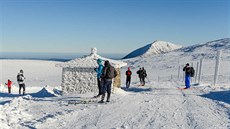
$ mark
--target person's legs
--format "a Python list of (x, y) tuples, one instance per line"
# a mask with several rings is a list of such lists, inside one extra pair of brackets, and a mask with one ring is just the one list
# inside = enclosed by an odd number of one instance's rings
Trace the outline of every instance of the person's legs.
[(143, 80), (141, 76), (140, 79), (140, 85), (143, 85)]
[(22, 86), (23, 85), (19, 84), (19, 95), (21, 95), (21, 90)]
[(130, 77), (127, 77), (126, 80), (126, 88), (129, 88), (130, 84)]
[(8, 87), (8, 93), (11, 93), (11, 87)]
[(22, 84), (23, 90), (23, 95), (25, 95), (25, 84)]
[(98, 96), (102, 95), (102, 91), (103, 87), (102, 89), (102, 83), (100, 78), (97, 79), (99, 93), (98, 93), (97, 97), (100, 97)]
[(187, 76), (186, 74), (185, 79), (185, 84), (186, 88), (190, 88), (190, 76)]
[(110, 102), (111, 90), (112, 81), (108, 81), (107, 86), (107, 102)]
[(101, 95), (101, 101), (98, 102), (103, 103), (104, 102), (105, 94), (107, 90), (107, 86), (105, 85), (107, 85), (107, 81), (105, 80), (103, 81), (102, 90), (102, 95), (101, 93), (102, 97)]
[(145, 77), (143, 77), (143, 87), (145, 84)]
[(128, 88), (128, 78), (126, 78), (126, 88)]

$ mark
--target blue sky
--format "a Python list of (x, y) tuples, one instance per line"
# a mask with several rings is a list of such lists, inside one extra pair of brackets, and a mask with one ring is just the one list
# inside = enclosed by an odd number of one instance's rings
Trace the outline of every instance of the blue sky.
[(0, 0), (0, 31), (1, 37), (0, 52), (49, 52), (72, 53), (85, 53), (89, 52), (91, 47), (97, 47), (99, 52), (104, 53), (128, 53), (138, 48), (148, 44), (156, 40), (162, 40), (186, 46), (218, 39), (230, 37), (229, 30), (230, 9), (229, 0)]

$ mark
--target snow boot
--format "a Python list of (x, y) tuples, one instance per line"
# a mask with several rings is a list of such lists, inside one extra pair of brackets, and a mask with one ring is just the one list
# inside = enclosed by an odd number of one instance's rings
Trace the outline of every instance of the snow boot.
[(99, 103), (104, 103), (104, 101), (102, 100), (100, 101), (97, 102)]

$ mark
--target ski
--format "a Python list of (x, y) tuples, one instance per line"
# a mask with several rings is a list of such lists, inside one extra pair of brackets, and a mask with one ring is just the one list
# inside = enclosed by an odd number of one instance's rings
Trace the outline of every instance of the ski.
[(179, 90), (187, 90), (191, 88), (189, 88), (176, 88)]

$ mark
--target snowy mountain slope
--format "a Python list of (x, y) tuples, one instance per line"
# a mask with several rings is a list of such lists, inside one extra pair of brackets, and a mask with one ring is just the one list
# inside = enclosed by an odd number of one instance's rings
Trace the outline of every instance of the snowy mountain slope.
[(210, 59), (215, 57), (217, 50), (222, 50), (224, 55), (223, 54), (223, 58), (230, 59), (230, 52), (229, 54), (230, 46), (230, 38), (225, 38), (223, 39), (222, 39), (211, 41), (204, 43), (194, 45), (186, 47), (176, 50), (178, 52), (182, 52), (182, 55), (188, 55), (186, 56), (192, 55), (194, 59), (203, 57), (207, 59), (209, 58)]
[[(162, 55), (157, 55), (149, 57), (139, 57), (123, 60), (128, 63), (127, 67), (131, 67), (135, 72), (140, 68), (138, 67), (145, 67), (149, 76), (149, 78), (153, 78), (157, 81), (159, 77), (172, 76), (174, 76), (174, 78), (178, 78), (178, 71), (179, 71), (179, 78), (182, 79), (183, 73), (182, 68), (186, 63), (190, 63), (196, 70), (197, 64), (197, 62), (200, 62), (200, 59), (203, 58), (203, 62), (202, 73), (203, 74), (202, 78), (208, 78), (209, 82), (214, 80), (213, 79), (213, 74), (214, 76), (216, 58), (217, 50), (222, 50), (221, 60), (219, 72), (222, 76), (218, 78), (223, 82), (229, 81), (230, 70), (229, 65), (230, 67), (230, 48), (229, 50), (230, 39), (228, 38), (224, 38), (226, 39), (223, 39), (212, 41), (205, 43), (194, 45), (182, 48), (166, 53)], [(178, 70), (178, 69), (180, 65), (180, 70)]]
[(182, 47), (183, 46), (176, 45), (169, 42), (161, 41), (155, 40), (157, 41), (155, 41), (152, 43), (140, 48), (135, 50), (124, 57), (124, 59), (131, 58), (139, 56), (143, 56), (156, 55), (168, 52)]

